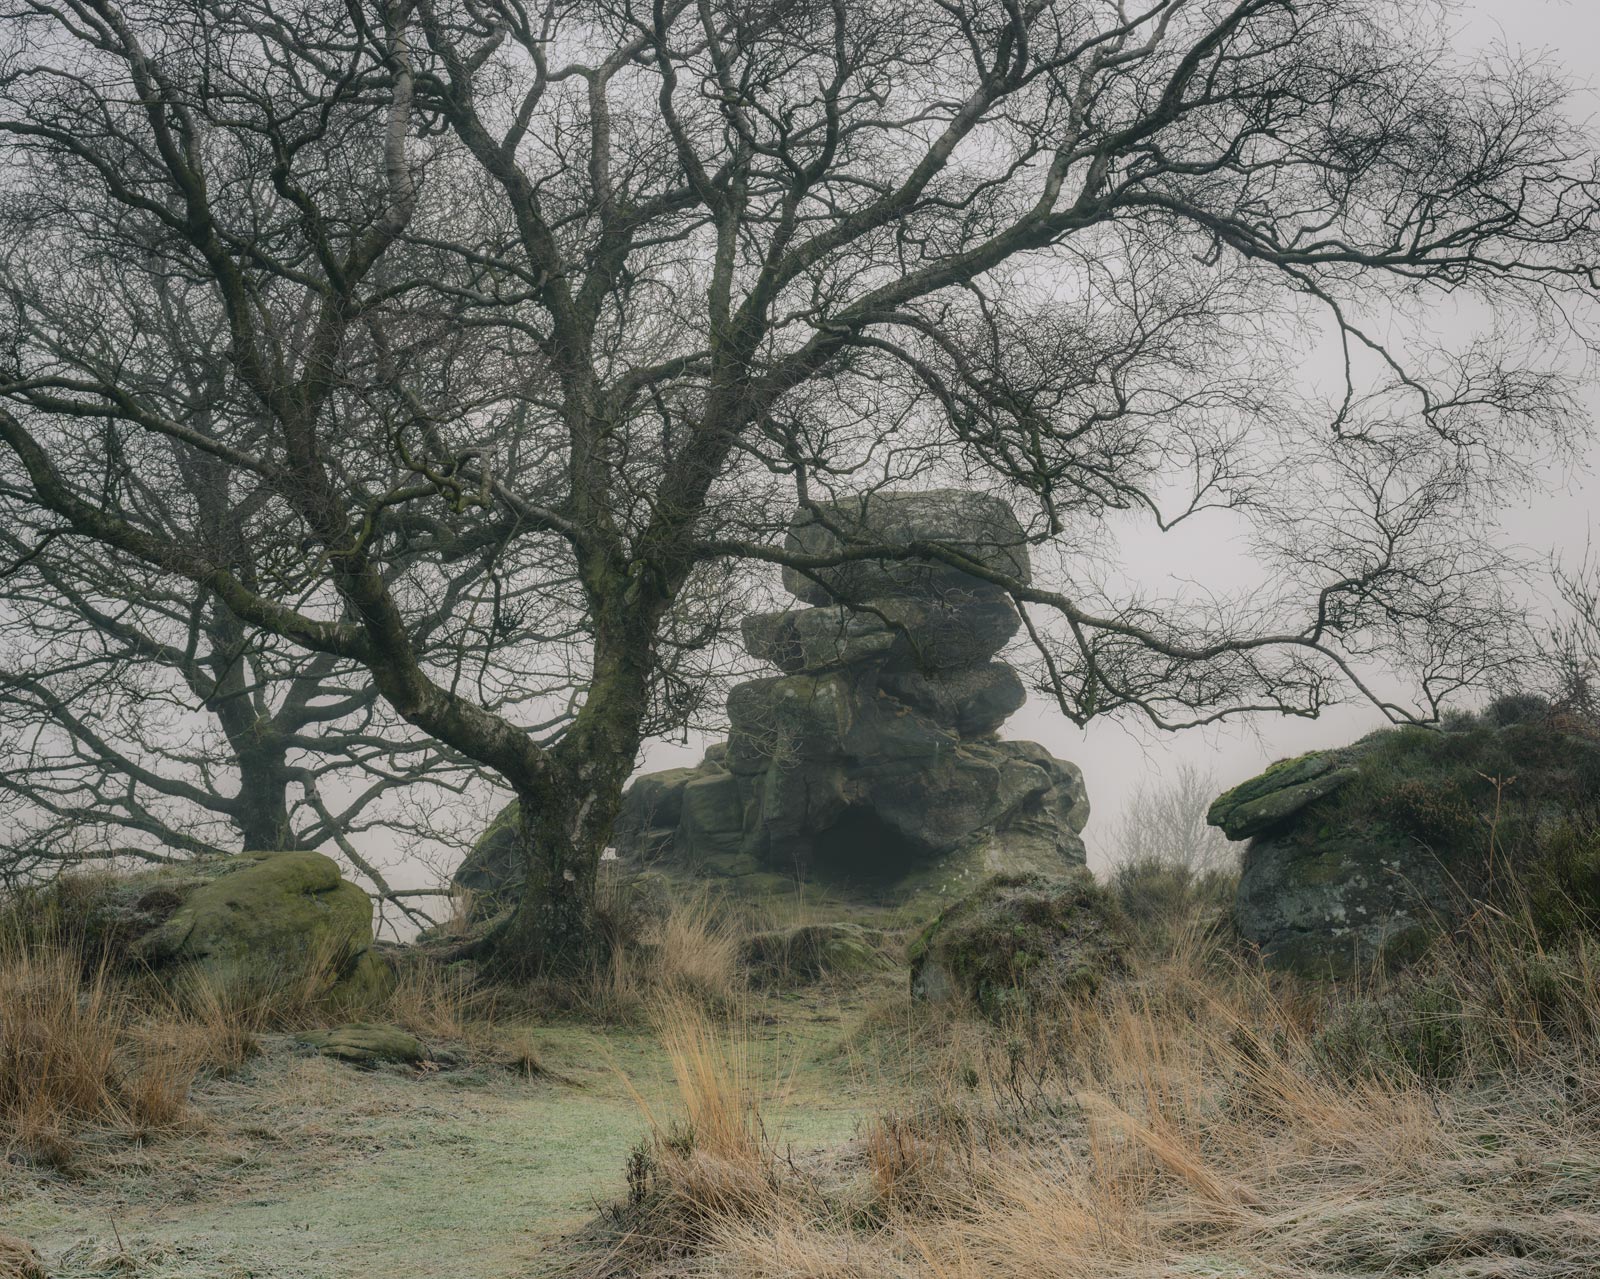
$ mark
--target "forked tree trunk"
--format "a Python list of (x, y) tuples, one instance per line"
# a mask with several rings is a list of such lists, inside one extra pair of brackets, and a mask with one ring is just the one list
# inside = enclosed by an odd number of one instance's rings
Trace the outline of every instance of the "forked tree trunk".
[(594, 909), (599, 866), (641, 746), (649, 705), (657, 625), (694, 563), (683, 549), (667, 567), (645, 575), (619, 559), (599, 559), (586, 565), (593, 616), (594, 654), (591, 678), (581, 709), (560, 742), (551, 748), (537, 777), (511, 779), (519, 799), (523, 890), (509, 917), (487, 944), (499, 968), (511, 972), (579, 973), (606, 959)]

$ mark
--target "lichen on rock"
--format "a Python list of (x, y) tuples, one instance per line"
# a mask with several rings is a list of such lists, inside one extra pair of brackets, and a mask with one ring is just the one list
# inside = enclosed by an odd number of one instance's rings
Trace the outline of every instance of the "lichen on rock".
[(1548, 714), (1510, 719), (1493, 707), (1483, 715), (1459, 717), (1448, 729), (1408, 727), (1379, 731), (1345, 748), (1282, 762), (1217, 799), (1208, 818), (1234, 840), (1248, 840), (1234, 912), (1238, 933), (1271, 964), (1313, 975), (1344, 977), (1379, 961), (1392, 965), (1412, 959), (1436, 936), (1489, 901), (1505, 904), (1515, 897), (1542, 935), (1600, 923), (1600, 852), (1588, 813), (1600, 791), (1600, 741), (1583, 725)]

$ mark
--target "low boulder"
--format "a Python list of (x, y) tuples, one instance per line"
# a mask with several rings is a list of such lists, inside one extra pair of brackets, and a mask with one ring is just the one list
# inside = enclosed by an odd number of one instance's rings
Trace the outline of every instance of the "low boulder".
[(389, 966), (373, 952), (373, 904), (366, 892), (342, 877), (337, 862), (310, 849), (199, 858), (133, 874), (90, 877), (78, 883), (65, 880), (56, 892), (63, 914), (91, 950), (149, 965), (156, 972), (183, 971), (226, 986), (274, 984), (290, 974), (304, 976), (309, 964), (333, 997), (362, 998), (379, 993), (389, 978)]
[(321, 1054), (361, 1066), (373, 1066), (385, 1063), (415, 1065), (426, 1061), (429, 1056), (421, 1040), (393, 1025), (358, 1022), (331, 1028), (304, 1032), (296, 1036), (296, 1042)]
[(1482, 715), (1458, 717), (1444, 728), (1403, 727), (1375, 733), (1345, 748), (1286, 761), (1218, 798), (1208, 818), (1232, 839), (1248, 841), (1233, 913), (1237, 930), (1271, 965), (1313, 976), (1344, 977), (1380, 961), (1391, 966), (1405, 962), (1486, 902), (1530, 911), (1532, 923), (1546, 938), (1600, 921), (1600, 834), (1596, 797), (1600, 795), (1600, 735), (1592, 725), (1551, 713), (1512, 716), (1498, 702)]
[(991, 1020), (1026, 1012), (1052, 1000), (1092, 994), (1105, 980), (1127, 972), (1127, 926), (1109, 893), (1097, 884), (1087, 869), (1056, 876), (1030, 874), (997, 876), (939, 915), (920, 935), (910, 950), (912, 996), (932, 1003), (969, 998)]
[(340, 875), (339, 867), (330, 858), (312, 851), (239, 854), (214, 878), (197, 886), (160, 925), (144, 936), (137, 952), (154, 963), (179, 962), (197, 965), (212, 976), (227, 979), (285, 959), (323, 950), (344, 971), (371, 947), (373, 906), (368, 894)]

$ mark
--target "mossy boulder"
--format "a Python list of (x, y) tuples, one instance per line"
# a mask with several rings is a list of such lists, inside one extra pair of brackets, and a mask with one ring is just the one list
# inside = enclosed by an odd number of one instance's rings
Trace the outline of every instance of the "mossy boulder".
[(1110, 894), (1084, 869), (1057, 876), (1030, 874), (997, 876), (939, 915), (920, 935), (910, 949), (912, 997), (933, 1002), (969, 997), (991, 1019), (1029, 1011), (1044, 1002), (1092, 994), (1104, 980), (1127, 972), (1128, 927)]
[(81, 939), (87, 952), (148, 966), (159, 975), (182, 972), (226, 987), (268, 986), (309, 976), (334, 996), (353, 1000), (378, 998), (393, 980), (389, 965), (373, 953), (373, 904), (365, 891), (342, 877), (337, 862), (309, 849), (199, 858), (130, 874), (107, 874), (65, 879), (55, 887), (50, 905), (64, 931)]
[(1351, 766), (1340, 766), (1339, 757), (1329, 752), (1315, 752), (1274, 764), (1264, 772), (1218, 797), (1211, 805), (1207, 817), (1209, 824), (1219, 827), (1232, 840), (1247, 839), (1279, 825), (1313, 802), (1333, 793), (1357, 777), (1360, 771)]
[(1309, 975), (1343, 977), (1380, 961), (1391, 966), (1409, 962), (1437, 935), (1488, 902), (1527, 910), (1540, 934), (1553, 939), (1600, 921), (1600, 734), (1593, 725), (1548, 711), (1528, 714), (1529, 699), (1517, 699), (1515, 716), (1498, 703), (1483, 715), (1458, 716), (1444, 728), (1406, 727), (1376, 732), (1346, 748), (1285, 761), (1217, 799), (1209, 818), (1233, 839), (1248, 839), (1234, 912), (1239, 933), (1271, 964)]
[(143, 956), (157, 962), (176, 960), (196, 964), (222, 977), (283, 958), (323, 951), (341, 970), (370, 948), (372, 937), (372, 901), (365, 892), (342, 877), (335, 861), (313, 851), (239, 854), (225, 873), (199, 886), (155, 929), (145, 936), (139, 949)]
[(428, 1053), (419, 1039), (395, 1026), (361, 1022), (321, 1030), (309, 1031), (296, 1036), (296, 1042), (321, 1054), (359, 1065), (370, 1066), (384, 1063), (403, 1064), (418, 1064), (428, 1059)]
[(452, 876), (452, 886), (472, 894), (471, 914), (476, 918), (484, 918), (494, 913), (522, 882), (522, 872), (519, 856), (520, 805), (514, 800), (501, 809), (473, 845)]

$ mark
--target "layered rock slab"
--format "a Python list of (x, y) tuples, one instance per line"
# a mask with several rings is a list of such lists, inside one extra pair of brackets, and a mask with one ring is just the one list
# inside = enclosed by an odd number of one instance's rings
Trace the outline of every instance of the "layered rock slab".
[(1208, 819), (1232, 839), (1247, 841), (1234, 911), (1237, 930), (1271, 965), (1315, 976), (1341, 977), (1361, 973), (1376, 963), (1401, 964), (1416, 956), (1436, 935), (1482, 910), (1484, 901), (1529, 919), (1546, 938), (1570, 927), (1600, 927), (1600, 847), (1585, 833), (1600, 786), (1600, 743), (1590, 726), (1554, 715), (1503, 724), (1488, 712), (1444, 730), (1414, 727), (1380, 731), (1349, 746), (1282, 761), (1214, 802)]
[[(956, 488), (909, 492), (887, 491), (816, 504), (795, 514), (786, 533), (785, 550), (796, 557), (834, 558), (878, 547), (937, 546), (950, 558), (861, 558), (809, 569), (784, 567), (783, 586), (791, 594), (809, 604), (855, 603), (877, 596), (936, 596), (950, 587), (970, 589), (991, 580), (980, 575), (985, 570), (1025, 583), (1031, 583), (1031, 562), (1026, 535), (1009, 504), (991, 495)], [(967, 562), (981, 573), (965, 572), (960, 562)]]

